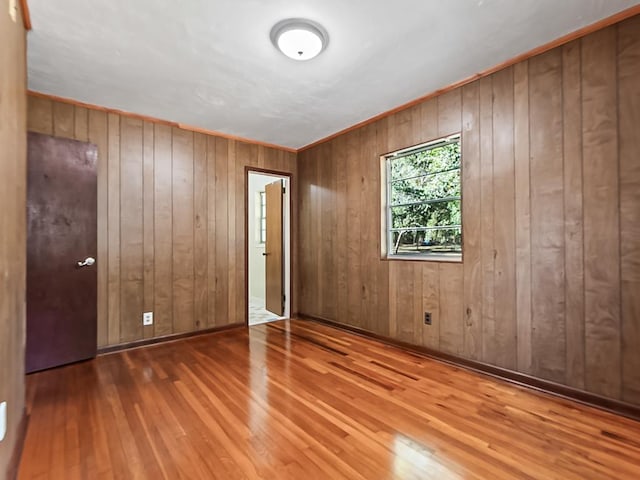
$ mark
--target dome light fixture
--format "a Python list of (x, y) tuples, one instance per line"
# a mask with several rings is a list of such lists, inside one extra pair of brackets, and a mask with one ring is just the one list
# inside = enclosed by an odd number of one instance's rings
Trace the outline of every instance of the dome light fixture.
[(318, 24), (309, 20), (297, 18), (291, 18), (279, 22), (272, 28), (270, 36), (272, 43), (285, 55), (290, 58), (300, 61), (309, 60), (320, 54), (326, 47), (328, 43), (328, 36), (326, 30)]

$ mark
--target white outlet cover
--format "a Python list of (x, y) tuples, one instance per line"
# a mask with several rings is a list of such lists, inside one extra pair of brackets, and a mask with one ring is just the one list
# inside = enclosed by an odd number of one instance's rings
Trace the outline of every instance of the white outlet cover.
[(153, 323), (153, 312), (144, 312), (143, 315), (143, 325), (145, 326), (152, 325)]
[(4, 440), (6, 434), (7, 424), (7, 405), (6, 401), (3, 401), (0, 405), (0, 442)]

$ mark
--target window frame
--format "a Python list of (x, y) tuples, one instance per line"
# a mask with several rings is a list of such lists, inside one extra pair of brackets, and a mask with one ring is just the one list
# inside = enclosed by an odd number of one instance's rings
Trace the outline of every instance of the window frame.
[[(422, 143), (390, 152), (380, 156), (381, 192), (381, 240), (380, 247), (381, 260), (394, 261), (423, 261), (453, 263), (462, 263), (464, 254), (464, 232), (463, 169), (463, 137), (462, 132), (457, 132)], [(391, 174), (391, 164), (394, 158), (447, 145), (459, 141), (460, 149), (460, 161), (459, 168), (436, 172), (433, 172), (397, 180), (406, 180), (445, 173), (451, 171), (459, 170), (460, 186), (460, 197), (444, 197), (440, 199), (432, 199), (410, 204), (421, 204), (438, 203), (444, 201), (460, 201), (460, 254), (417, 254), (413, 255), (405, 254), (400, 255), (393, 253), (392, 228), (392, 209), (400, 205), (392, 205)], [(450, 229), (452, 227), (439, 225), (431, 228), (427, 227), (416, 227), (412, 229), (418, 231)], [(402, 230), (412, 230), (410, 227)]]
[[(266, 245), (266, 191), (258, 191), (257, 213), (258, 211), (257, 220), (257, 229), (258, 245)], [(263, 222), (264, 224), (264, 230), (263, 227)]]

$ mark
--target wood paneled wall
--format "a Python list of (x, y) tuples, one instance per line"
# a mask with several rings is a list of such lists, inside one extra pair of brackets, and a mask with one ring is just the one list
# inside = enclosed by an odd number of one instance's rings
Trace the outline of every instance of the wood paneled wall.
[(0, 17), (0, 402), (7, 401), (7, 435), (0, 444), (0, 478), (14, 474), (8, 470), (18, 467), (12, 463), (20, 446), (21, 423), (24, 415), (24, 369), (26, 257), (26, 38), (23, 23), (19, 13), (15, 24), (7, 13), (7, 3), (2, 2)]
[[(520, 372), (638, 405), (640, 400), (640, 117), (640, 15), (587, 36), (300, 153), (299, 284), (299, 312), (359, 327), (404, 341)], [(463, 222), (464, 256), (462, 264), (380, 260), (380, 155), (458, 131), (462, 132), (463, 164)], [(423, 325), (423, 311), (432, 311), (433, 325)]]
[[(244, 228), (245, 165), (296, 174), (296, 154), (191, 131), (95, 109), (91, 109), (30, 95), (28, 117), (30, 131), (91, 142), (98, 146), (98, 342), (100, 347), (156, 337), (245, 322), (245, 268)], [(154, 326), (142, 327), (143, 311), (154, 311)], [(295, 176), (292, 191), (295, 197)]]

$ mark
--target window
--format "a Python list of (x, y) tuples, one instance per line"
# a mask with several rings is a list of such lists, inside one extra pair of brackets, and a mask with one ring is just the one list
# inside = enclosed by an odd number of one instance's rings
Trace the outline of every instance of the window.
[(462, 255), (461, 206), (461, 155), (460, 134), (452, 136), (407, 149), (397, 151), (383, 157), (386, 188), (384, 201), (386, 217), (386, 227), (383, 232), (387, 258), (412, 258), (459, 261)]
[(258, 227), (259, 231), (258, 234), (259, 244), (265, 244), (266, 240), (266, 200), (265, 191), (258, 192), (259, 199), (258, 212)]

